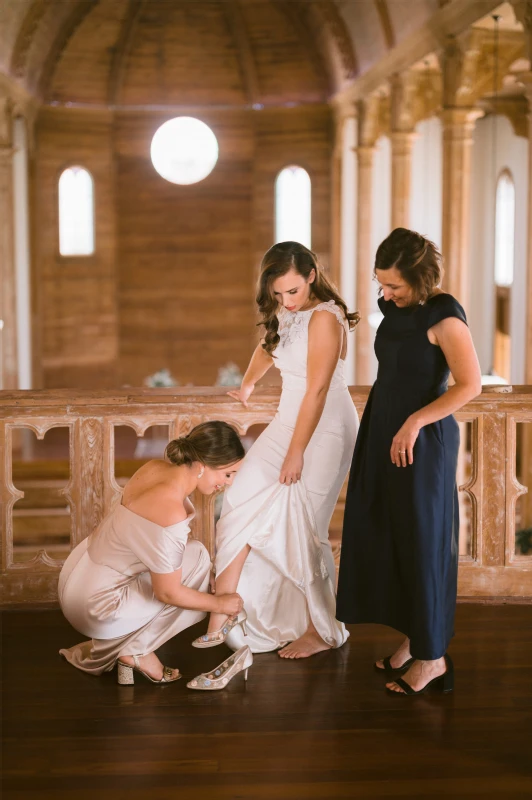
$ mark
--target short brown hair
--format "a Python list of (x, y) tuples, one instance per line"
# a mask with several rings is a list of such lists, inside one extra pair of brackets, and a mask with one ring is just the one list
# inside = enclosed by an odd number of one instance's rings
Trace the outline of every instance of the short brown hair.
[(376, 253), (374, 270), (386, 270), (395, 267), (413, 291), (413, 304), (424, 303), (434, 292), (443, 278), (442, 258), (441, 254), (434, 243), (417, 232), (403, 228), (396, 228), (379, 246)]
[(238, 435), (234, 428), (225, 422), (221, 421), (213, 421), (203, 423), (193, 428), (188, 435), (171, 441), (166, 447), (165, 456), (171, 463), (177, 465), (191, 465), (195, 461), (215, 469), (219, 469), (235, 463), (244, 457), (245, 451)]

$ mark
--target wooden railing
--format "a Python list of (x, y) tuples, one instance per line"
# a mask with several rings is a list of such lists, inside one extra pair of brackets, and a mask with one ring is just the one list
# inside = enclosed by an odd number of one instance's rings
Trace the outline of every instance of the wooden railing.
[[(70, 527), (70, 541), (67, 552), (85, 538), (112, 507), (120, 492), (115, 470), (115, 427), (129, 426), (141, 437), (151, 426), (168, 425), (169, 438), (179, 437), (204, 420), (225, 419), (243, 434), (253, 425), (269, 423), (275, 413), (280, 392), (276, 389), (260, 389), (248, 410), (228, 398), (223, 390), (194, 388), (86, 392), (70, 391), (0, 392), (0, 484), (2, 504), (0, 583), (3, 605), (57, 603), (57, 578), (63, 560), (48, 552), (45, 543), (31, 559), (20, 558), (14, 538), (14, 522), (18, 506), (24, 504), (24, 491), (13, 481), (20, 458), (20, 439), (29, 429), (41, 440), (51, 428), (67, 428), (70, 434), (66, 484), (58, 493), (64, 497)], [(467, 460), (467, 469), (462, 465), (458, 473), (468, 476), (460, 491), (469, 508), (466, 518), (469, 529), (462, 535), (458, 594), (464, 598), (532, 599), (532, 548), (527, 556), (516, 549), (516, 503), (532, 483), (532, 387), (491, 387), (456, 415), (460, 422), (468, 424), (461, 458)], [(193, 497), (197, 512), (192, 533), (214, 551), (214, 497)], [(521, 528), (531, 526), (529, 498), (522, 498), (518, 516)], [(361, 416), (369, 389), (353, 387), (350, 394)], [(47, 492), (44, 480), (40, 494)], [(518, 430), (518, 423), (530, 424)]]

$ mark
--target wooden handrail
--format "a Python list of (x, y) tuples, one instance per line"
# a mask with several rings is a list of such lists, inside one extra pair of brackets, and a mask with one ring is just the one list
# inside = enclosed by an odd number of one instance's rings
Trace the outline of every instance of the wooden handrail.
[[(168, 425), (170, 438), (186, 434), (193, 426), (205, 420), (221, 419), (233, 424), (243, 435), (251, 425), (267, 423), (275, 416), (280, 390), (276, 388), (258, 388), (248, 409), (233, 401), (222, 388), (191, 387), (162, 389), (129, 388), (109, 391), (52, 390), (0, 392), (0, 489), (2, 500), (1, 521), (0, 587), (3, 605), (52, 603), (57, 601), (57, 579), (62, 562), (42, 549), (30, 562), (15, 559), (13, 540), (13, 511), (15, 504), (25, 494), (13, 484), (13, 444), (21, 428), (31, 429), (41, 439), (51, 427), (68, 427), (70, 432), (70, 477), (66, 486), (60, 490), (70, 508), (70, 547), (77, 546), (112, 508), (121, 490), (115, 478), (114, 426), (130, 426), (140, 437), (152, 425)], [(460, 559), (459, 594), (465, 598), (532, 598), (532, 555), (517, 554), (515, 543), (516, 501), (529, 490), (518, 481), (516, 471), (517, 423), (532, 422), (532, 386), (490, 387), (456, 415), (458, 420), (471, 424), (471, 475), (462, 490), (471, 500), (471, 547)], [(194, 497), (197, 513), (192, 534), (202, 540), (212, 553), (214, 548), (214, 497)], [(524, 484), (532, 485), (532, 423), (520, 440), (520, 457), (523, 462)], [(369, 387), (351, 387), (350, 392), (360, 416), (363, 411), (369, 391)]]

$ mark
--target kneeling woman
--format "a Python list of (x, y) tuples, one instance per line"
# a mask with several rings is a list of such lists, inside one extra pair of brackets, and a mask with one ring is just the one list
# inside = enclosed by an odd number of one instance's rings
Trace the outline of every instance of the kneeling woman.
[(120, 683), (133, 683), (133, 668), (154, 682), (167, 683), (181, 678), (179, 670), (163, 667), (155, 653), (157, 648), (183, 630), (197, 623), (209, 612), (235, 616), (243, 608), (239, 594), (207, 594), (211, 565), (207, 550), (199, 541), (187, 539), (194, 510), (188, 496), (196, 489), (207, 496), (222, 486), (230, 486), (245, 453), (235, 430), (224, 422), (215, 421), (200, 424), (186, 436), (170, 442), (166, 451), (166, 460), (152, 460), (138, 470), (125, 487), (121, 501), (93, 533), (72, 551), (62, 569), (59, 581), (59, 600), (65, 617), (76, 629), (93, 639), (60, 652), (71, 664), (84, 671), (96, 674), (111, 670), (118, 659), (118, 678)]

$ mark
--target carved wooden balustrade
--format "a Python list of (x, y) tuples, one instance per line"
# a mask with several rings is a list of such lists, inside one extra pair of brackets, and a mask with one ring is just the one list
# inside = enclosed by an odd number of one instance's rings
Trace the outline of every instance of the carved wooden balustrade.
[[(13, 533), (17, 502), (24, 499), (24, 492), (16, 487), (13, 478), (14, 453), (22, 430), (29, 429), (41, 440), (52, 427), (69, 429), (69, 479), (60, 491), (69, 506), (70, 549), (90, 533), (117, 500), (121, 491), (115, 475), (115, 427), (128, 426), (141, 436), (152, 426), (167, 425), (170, 439), (184, 434), (201, 421), (222, 419), (232, 424), (243, 434), (253, 425), (268, 423), (275, 414), (280, 390), (258, 389), (248, 410), (228, 398), (223, 389), (137, 389), (101, 392), (56, 391), (0, 392), (0, 479), (2, 505), (0, 584), (3, 605), (57, 603), (57, 580), (62, 560), (49, 554), (44, 546), (30, 561), (16, 558)], [(460, 422), (470, 424), (466, 436), (468, 469), (458, 471), (468, 477), (461, 490), (469, 506), (467, 517), (469, 529), (467, 546), (461, 542), (459, 595), (464, 598), (526, 598), (532, 601), (532, 557), (516, 551), (516, 503), (532, 482), (532, 387), (491, 387), (456, 415)], [(194, 496), (197, 515), (193, 523), (193, 535), (214, 552), (214, 497)], [(361, 416), (368, 394), (368, 388), (352, 388), (352, 398)], [(520, 527), (532, 526), (529, 499), (521, 498)], [(515, 460), (519, 442), (519, 463)]]

